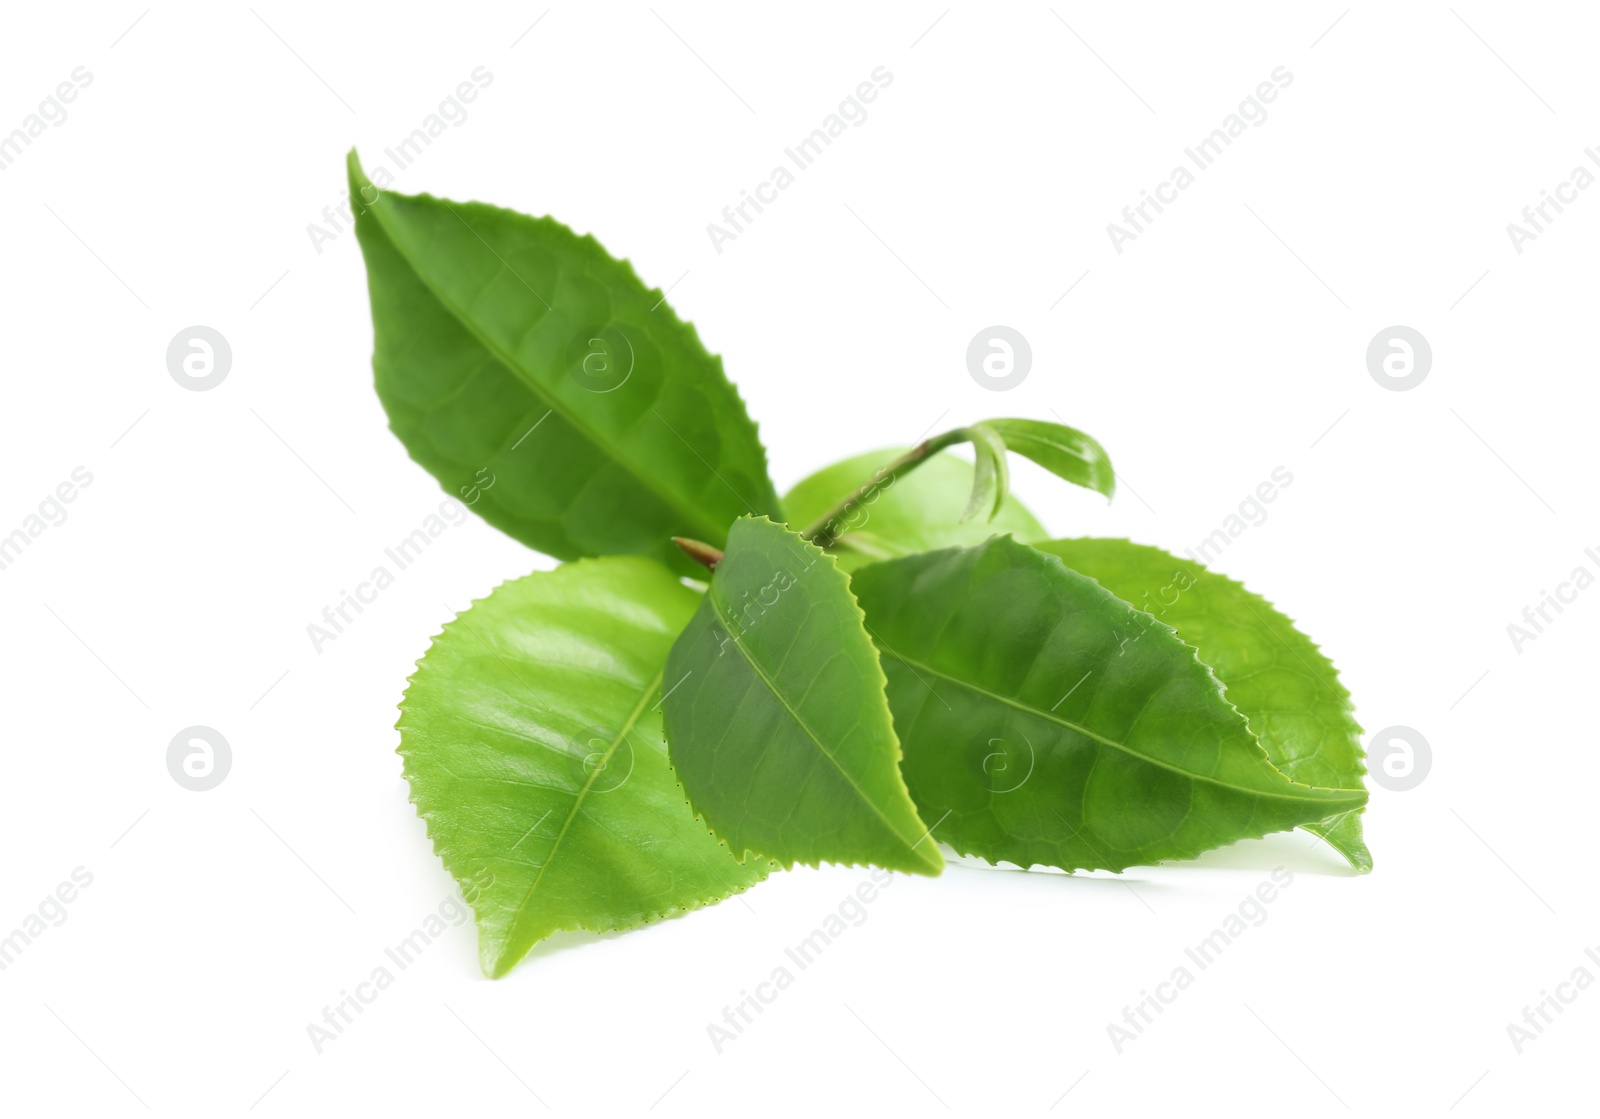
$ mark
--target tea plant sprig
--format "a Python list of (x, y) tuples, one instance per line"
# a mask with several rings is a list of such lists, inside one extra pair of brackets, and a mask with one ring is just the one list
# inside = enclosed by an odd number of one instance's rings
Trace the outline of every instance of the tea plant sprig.
[[(436, 851), (474, 905), (485, 973), (502, 976), (538, 941), (562, 930), (624, 930), (731, 896), (780, 868), (836, 862), (937, 876), (945, 865), (938, 845), (992, 862), (1117, 871), (1299, 826), (1323, 837), (1359, 870), (1371, 869), (1359, 819), (1366, 803), (1360, 729), (1332, 664), (1282, 613), (1235, 582), (1156, 548), (1120, 540), (1054, 539), (1008, 491), (1010, 453), (1110, 499), (1116, 475), (1097, 441), (1060, 423), (1000, 418), (964, 425), (907, 449), (868, 453), (817, 471), (779, 499), (756, 427), (717, 358), (630, 265), (552, 219), (384, 190), (369, 181), (353, 151), (347, 164), (373, 309), (375, 385), (394, 431), (413, 458), (489, 523), (564, 564), (506, 582), (443, 628), (407, 683), (399, 724), (404, 773)], [(970, 442), (972, 465), (945, 452)]]

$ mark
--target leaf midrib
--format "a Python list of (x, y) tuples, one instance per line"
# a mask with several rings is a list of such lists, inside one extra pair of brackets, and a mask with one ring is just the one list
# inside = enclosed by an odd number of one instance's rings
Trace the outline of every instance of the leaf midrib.
[(461, 325), (532, 395), (554, 410), (562, 412), (562, 418), (608, 458), (622, 466), (635, 481), (662, 500), (667, 506), (696, 524), (698, 531), (708, 531), (714, 539), (720, 530), (696, 503), (682, 502), (679, 497), (660, 488), (649, 475), (613, 449), (610, 441), (604, 440), (561, 400), (524, 375), (519, 365), (481, 331), (472, 319), (454, 305), (425, 273), (395, 235), (384, 213), (383, 207), (374, 205), (367, 210), (373, 213), (390, 245), (418, 280), (455, 321)]
[[(1339, 812), (1338, 801), (1323, 801), (1318, 798), (1282, 793), (1273, 793), (1231, 783), (1212, 776), (1194, 772), (1139, 752), (1126, 744), (1118, 742), (1082, 725), (1008, 697), (914, 659), (880, 646), (881, 653), (886, 656), (1015, 709), (1053, 723), (1123, 753), (1136, 760), (1174, 773), (1196, 781), (1212, 784), (1225, 789), (1263, 798), (1288, 800), (1300, 803), (1315, 804), (1334, 804), (1334, 812)], [(1356, 795), (1358, 790), (1337, 788), (1328, 791)], [(1366, 804), (1364, 797), (1358, 804), (1351, 804), (1350, 809)], [(1286, 783), (1295, 784), (1285, 776)]]
[[(724, 614), (714, 588), (706, 597), (717, 619), (751, 668), (819, 751), (895, 838), (915, 854), (915, 845), (909, 843), (899, 829), (883, 812), (840, 762), (798, 711), (794, 708), (734, 630)], [(926, 862), (922, 855), (916, 854), (918, 860)]]
[(575, 820), (593, 784), (607, 767), (613, 754), (623, 740), (627, 737), (642, 715), (647, 701), (660, 687), (664, 672), (664, 667), (648, 682), (623, 726), (608, 747), (600, 764), (594, 768), (577, 794), (557, 836), (533, 880), (512, 914), (511, 926), (515, 927), (520, 921), (546, 871), (554, 860), (568, 831)]

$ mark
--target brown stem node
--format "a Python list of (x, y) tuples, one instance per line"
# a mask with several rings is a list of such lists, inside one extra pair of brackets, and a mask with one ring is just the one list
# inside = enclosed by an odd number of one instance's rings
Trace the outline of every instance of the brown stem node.
[(672, 537), (673, 542), (690, 558), (703, 566), (709, 571), (714, 572), (717, 565), (723, 557), (723, 552), (703, 542), (683, 537)]

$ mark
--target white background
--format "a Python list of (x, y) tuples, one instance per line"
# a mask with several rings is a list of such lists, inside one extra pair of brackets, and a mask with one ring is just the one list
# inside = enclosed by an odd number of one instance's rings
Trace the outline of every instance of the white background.
[[(0, 177), (5, 396), (0, 412), (0, 535), (16, 527), (79, 465), (94, 481), (1, 577), (7, 805), (0, 822), (0, 931), (10, 930), (79, 865), (94, 881), (0, 977), (0, 1107), (13, 1114), (287, 1115), (481, 1113), (836, 1114), (1261, 1112), (1498, 1115), (1577, 1105), (1600, 1028), (1600, 991), (1589, 990), (1519, 1056), (1505, 1029), (1600, 946), (1592, 858), (1596, 589), (1516, 652), (1505, 629), (1600, 545), (1593, 505), (1595, 189), (1516, 253), (1505, 226), (1571, 175), (1600, 136), (1591, 14), (1569, 7), (1319, 6), (854, 5), (634, 6), (259, 5), (12, 5), (0, 30), (0, 133), (17, 126), (78, 65), (93, 83)], [(344, 152), (358, 144), (370, 168), (480, 65), (494, 82), (394, 186), (553, 214), (634, 262), (720, 354), (760, 423), (780, 489), (835, 458), (995, 414), (1065, 419), (1105, 442), (1124, 481), (1113, 505), (1016, 465), (1016, 490), (1060, 534), (1124, 535), (1179, 551), (1197, 544), (1279, 465), (1295, 480), (1216, 565), (1280, 604), (1336, 659), (1367, 729), (1412, 726), (1432, 744), (1433, 770), (1413, 792), (1374, 790), (1366, 825), (1377, 871), (1357, 877), (1299, 832), (1114, 879), (953, 866), (940, 880), (901, 879), (737, 1041), (716, 1054), (705, 1032), (866, 876), (836, 868), (779, 875), (738, 900), (619, 937), (556, 937), (498, 983), (480, 977), (471, 924), (452, 930), (319, 1056), (305, 1029), (454, 891), (407, 800), (392, 729), (403, 681), (441, 623), (502, 580), (551, 563), (475, 520), (452, 530), (320, 655), (305, 629), (438, 505), (441, 491), (392, 438), (370, 382), (371, 329), (361, 255), (348, 231), (315, 250), (306, 228), (342, 197)], [(719, 256), (704, 229), (879, 65), (895, 79), (855, 126)], [(1105, 229), (1280, 65), (1294, 80), (1254, 126), (1119, 256)], [(1120, 1056), (1106, 1030), (1280, 864), (1294, 885)], [(1023, 331), (1035, 362), (1020, 388), (994, 394), (968, 376), (967, 342), (993, 323)], [(194, 794), (167, 775), (167, 742), (193, 723), (217, 727), (234, 751), (225, 783)], [(1367, 343), (1395, 323), (1426, 334), (1435, 360), (1421, 387), (1393, 393), (1368, 376)], [(166, 371), (168, 341), (198, 323), (228, 337), (234, 365), (218, 389), (187, 392)]]

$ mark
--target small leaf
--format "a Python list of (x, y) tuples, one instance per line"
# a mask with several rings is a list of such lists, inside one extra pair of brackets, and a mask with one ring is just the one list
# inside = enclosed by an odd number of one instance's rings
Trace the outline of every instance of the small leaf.
[[(1353, 716), (1350, 698), (1330, 660), (1275, 607), (1234, 581), (1160, 549), (1116, 539), (1073, 539), (1044, 542), (1035, 546), (1062, 559), (1067, 566), (1094, 579), (1112, 593), (1175, 628), (1180, 638), (1195, 648), (1224, 684), (1226, 698), (1243, 713), (1274, 765), (1294, 781), (1323, 786), (1361, 788), (1365, 769), (1360, 727)], [(1313, 834), (1322, 836), (1359, 871), (1370, 871), (1373, 860), (1363, 841), (1359, 808), (1330, 820), (1302, 825)]]
[(922, 554), (863, 567), (853, 580), (888, 678), (888, 696), (904, 751), (903, 770), (916, 805), (939, 839), (965, 854), (1026, 866), (1121, 870), (1132, 865), (1189, 857), (1230, 842), (1318, 821), (1365, 804), (1364, 790), (1312, 788), (1292, 782), (1272, 766), (1244, 719), (1224, 697), (1215, 676), (1169, 628), (1041, 551), (1000, 536), (979, 547)]
[(374, 366), (379, 397), (408, 452), (476, 513), (529, 546), (562, 559), (618, 553), (651, 555), (686, 573), (692, 568), (669, 541), (677, 534), (720, 545), (732, 520), (752, 512), (780, 515), (757, 431), (717, 359), (629, 265), (550, 218), (535, 218), (487, 205), (381, 191), (368, 181), (353, 151), (349, 160), (351, 197), (357, 201), (357, 234), (366, 259), (375, 335)]
[(662, 669), (672, 642), (700, 598), (658, 563), (640, 558), (616, 557), (575, 563), (504, 584), (446, 625), (422, 659), (406, 690), (399, 725), (405, 774), (434, 846), (476, 912), (483, 970), (500, 977), (537, 942), (559, 930), (624, 930), (720, 900), (757, 882), (768, 872), (765, 863), (740, 863), (694, 818), (668, 764), (658, 709)]
[(1115, 491), (1115, 475), (1106, 451), (1096, 440), (1082, 432), (1060, 424), (1024, 419), (991, 419), (983, 424), (999, 433), (1010, 450), (1026, 457), (1065, 480), (1101, 493), (1109, 499)]
[(1048, 532), (1013, 494), (1005, 496), (991, 524), (962, 524), (960, 519), (972, 482), (973, 465), (949, 453), (931, 456), (914, 470), (886, 484), (873, 485), (874, 474), (909, 448), (891, 448), (852, 457), (816, 472), (797, 484), (782, 500), (792, 526), (803, 526), (816, 520), (853, 493), (862, 492), (862, 504), (846, 514), (844, 531), (831, 549), (843, 570), (852, 571), (866, 563), (939, 548), (980, 543), (996, 532), (1009, 533), (1023, 541), (1046, 539)]
[(985, 424), (977, 424), (968, 429), (975, 454), (974, 476), (972, 493), (960, 520), (965, 523), (986, 506), (990, 507), (987, 519), (990, 523), (998, 514), (1009, 490), (1009, 474), (1006, 454), (1007, 444), (993, 428)]
[(900, 751), (883, 691), (883, 672), (844, 573), (827, 554), (765, 518), (736, 520), (704, 599), (667, 659), (665, 721), (672, 763), (695, 810), (737, 854), (755, 853), (785, 865), (864, 864), (934, 876), (943, 867), (943, 859), (912, 804), (899, 770)]

